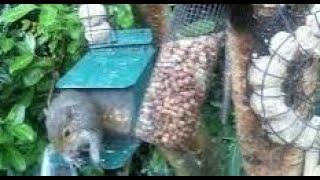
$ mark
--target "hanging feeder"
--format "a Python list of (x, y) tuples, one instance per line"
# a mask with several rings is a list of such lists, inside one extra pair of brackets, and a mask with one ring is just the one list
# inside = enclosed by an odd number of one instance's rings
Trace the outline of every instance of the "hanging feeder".
[(206, 4), (182, 4), (175, 7), (166, 37), (163, 44), (145, 95), (140, 114), (136, 132), (137, 137), (147, 142), (155, 144), (170, 149), (186, 151), (192, 150), (193, 138), (196, 136), (200, 118), (200, 108), (204, 101), (208, 83), (208, 76), (212, 71), (217, 59), (219, 48), (221, 44), (222, 35), (223, 25), (223, 18), (225, 14), (226, 7), (224, 5)]
[[(275, 16), (278, 15), (278, 21), (283, 22), (282, 29), (275, 30), (275, 32), (268, 32), (257, 34), (263, 36), (265, 44), (260, 46), (265, 48), (256, 49), (252, 56), (252, 64), (248, 73), (248, 78), (253, 90), (251, 97), (251, 105), (256, 114), (262, 117), (263, 128), (266, 130), (273, 141), (283, 144), (291, 144), (306, 150), (313, 149), (319, 150), (320, 140), (318, 137), (318, 127), (320, 124), (320, 118), (316, 113), (315, 105), (317, 100), (315, 96), (318, 84), (317, 78), (320, 43), (316, 33), (320, 30), (318, 26), (313, 26), (316, 21), (315, 16), (317, 4), (311, 10), (306, 12), (302, 9), (300, 13), (307, 13), (302, 17), (293, 17), (289, 15), (290, 11), (285, 11), (288, 6), (279, 6), (277, 11), (275, 11)], [(306, 6), (305, 10), (310, 10)], [(308, 15), (309, 11), (312, 14)]]
[[(101, 159), (101, 166), (105, 169), (119, 169), (129, 162), (133, 154), (140, 144), (140, 141), (134, 137), (132, 132), (138, 119), (138, 115), (143, 93), (152, 69), (154, 60), (155, 50), (152, 45), (153, 43), (152, 34), (150, 29), (141, 29), (119, 30), (113, 29), (113, 18), (108, 16), (102, 5), (96, 4), (81, 5), (79, 11), (79, 15), (85, 27), (85, 34), (88, 41), (88, 52), (80, 59), (76, 65), (72, 68), (60, 79), (56, 85), (56, 90), (62, 92), (72, 90), (89, 97), (104, 106), (108, 112), (105, 113), (104, 130), (109, 132), (103, 140), (103, 147), (100, 155)], [(57, 168), (61, 166), (61, 161), (52, 161), (52, 166)], [(56, 152), (55, 157), (59, 156)], [(89, 160), (86, 156), (85, 160)]]
[(318, 163), (312, 158), (319, 158), (320, 142), (319, 85), (318, 78), (320, 51), (320, 41), (319, 36), (320, 28), (319, 24), (320, 4), (310, 5), (273, 5), (257, 7), (255, 12), (260, 21), (260, 26), (255, 27), (256, 38), (260, 40), (253, 51), (251, 61), (251, 66), (248, 70), (248, 80), (252, 90), (250, 97), (250, 104), (254, 112), (260, 117), (261, 121), (262, 127), (272, 142), (287, 146), (292, 146), (307, 151), (305, 162), (305, 175), (317, 174), (316, 167)]

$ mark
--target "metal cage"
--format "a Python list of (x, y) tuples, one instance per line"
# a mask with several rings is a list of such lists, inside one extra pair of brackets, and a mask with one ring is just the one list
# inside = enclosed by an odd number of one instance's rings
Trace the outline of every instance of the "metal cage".
[(105, 5), (99, 4), (82, 4), (74, 6), (78, 13), (80, 18), (85, 29), (85, 35), (88, 42), (88, 47), (91, 48), (111, 47), (119, 42), (119, 38), (117, 33), (117, 29), (115, 21), (116, 21), (117, 14), (111, 15)]
[(167, 34), (166, 41), (172, 41), (190, 37), (195, 37), (205, 35), (223, 30), (225, 27), (225, 23), (224, 19), (228, 16), (228, 9), (227, 5), (219, 4), (178, 4), (174, 7), (171, 19), (169, 23), (169, 29)]
[(252, 53), (251, 64), (248, 73), (248, 79), (252, 89), (250, 103), (255, 113), (260, 117), (263, 128), (266, 132), (272, 141), (285, 145), (297, 147), (306, 150), (320, 150), (320, 137), (319, 96), (318, 69), (320, 44), (319, 37), (320, 28), (319, 23), (320, 13), (319, 5), (305, 5), (301, 4), (287, 5), (270, 5), (256, 5), (254, 14), (255, 20), (255, 25), (252, 29), (256, 40), (256, 44)]
[(172, 14), (166, 39), (162, 45), (152, 76), (143, 101), (136, 132), (138, 137), (147, 142), (173, 149), (185, 151), (189, 151), (192, 143), (192, 139), (197, 135), (197, 131), (200, 119), (200, 108), (204, 101), (208, 84), (208, 77), (216, 63), (223, 29), (225, 20), (223, 15), (226, 15), (226, 6), (213, 4), (178, 4), (174, 9)]

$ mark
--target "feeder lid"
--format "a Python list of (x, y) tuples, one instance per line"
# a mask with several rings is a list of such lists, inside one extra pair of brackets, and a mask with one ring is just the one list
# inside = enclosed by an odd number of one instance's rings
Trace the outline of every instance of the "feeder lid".
[(110, 30), (109, 35), (108, 35), (110, 38), (104, 42), (92, 45), (90, 45), (91, 50), (92, 49), (110, 47), (126, 46), (135, 45), (149, 45), (151, 44), (153, 39), (151, 29), (128, 29), (126, 30)]
[(136, 30), (121, 30), (116, 32), (119, 39), (111, 48), (103, 47), (90, 49), (84, 57), (68, 72), (58, 82), (56, 86), (58, 88), (127, 88), (136, 84), (136, 83), (148, 65), (153, 59), (155, 51), (151, 44), (152, 42), (152, 35), (150, 29), (140, 29)]

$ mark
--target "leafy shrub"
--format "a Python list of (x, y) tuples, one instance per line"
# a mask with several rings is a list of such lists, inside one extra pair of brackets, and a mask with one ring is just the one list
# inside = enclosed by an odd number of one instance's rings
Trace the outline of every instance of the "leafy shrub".
[(108, 13), (112, 18), (113, 16), (114, 23), (116, 27), (114, 28), (119, 29), (125, 29), (132, 28), (135, 24), (134, 17), (132, 9), (132, 6), (129, 4), (113, 4), (109, 5), (106, 5), (106, 10), (107, 8)]
[(46, 103), (54, 86), (55, 80), (71, 66), (80, 56), (84, 48), (80, 45), (84, 45), (83, 30), (79, 19), (72, 6), (68, 5), (54, 4), (21, 4), (4, 10), (0, 17), (0, 103), (0, 170), (14, 172), (14, 174), (27, 173), (32, 173), (25, 170), (33, 169), (40, 162), (43, 149), (46, 143), (44, 134), (43, 120), (44, 118), (42, 110), (47, 104)]

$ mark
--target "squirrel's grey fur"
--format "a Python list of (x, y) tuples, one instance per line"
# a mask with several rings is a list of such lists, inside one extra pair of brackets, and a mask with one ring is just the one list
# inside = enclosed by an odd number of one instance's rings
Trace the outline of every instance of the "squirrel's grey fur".
[(121, 121), (121, 123), (114, 120), (112, 115), (115, 109), (127, 115), (127, 117), (131, 117), (133, 96), (130, 92), (111, 90), (106, 91), (102, 90), (68, 90), (62, 90), (53, 100), (49, 107), (45, 112), (46, 116), (46, 126), (49, 140), (53, 143), (55, 147), (67, 160), (76, 162), (80, 152), (89, 145), (89, 153), (91, 158), (94, 163), (98, 163), (100, 159), (100, 150), (103, 134), (106, 131), (115, 133), (126, 134), (130, 133), (131, 127), (131, 121)]

